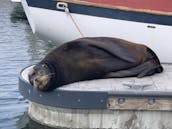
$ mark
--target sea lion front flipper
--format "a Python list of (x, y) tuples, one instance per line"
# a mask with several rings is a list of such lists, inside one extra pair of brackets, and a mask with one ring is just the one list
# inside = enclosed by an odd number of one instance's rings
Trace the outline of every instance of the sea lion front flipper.
[(130, 42), (124, 40), (113, 38), (100, 37), (98, 38), (88, 38), (84, 39), (87, 45), (100, 49), (106, 52), (127, 62), (133, 63), (138, 62), (138, 59), (137, 54), (132, 53), (137, 50), (133, 49), (133, 46), (137, 44), (134, 44), (133, 42), (132, 46)]

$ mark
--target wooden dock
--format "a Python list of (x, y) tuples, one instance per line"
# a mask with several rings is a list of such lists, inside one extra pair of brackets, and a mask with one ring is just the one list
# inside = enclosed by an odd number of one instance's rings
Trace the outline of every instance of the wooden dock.
[(25, 69), (21, 74), (19, 84), (19, 88), (22, 95), (29, 99), (29, 110), (28, 112), (31, 119), (41, 124), (56, 128), (60, 127), (74, 129), (78, 128), (87, 129), (172, 129), (172, 121), (171, 123), (172, 115), (172, 64), (163, 64), (164, 72), (159, 74), (154, 75), (149, 77), (139, 78), (124, 78), (106, 79), (89, 81), (79, 82), (64, 86), (52, 92), (48, 93), (41, 92), (34, 89), (29, 84), (27, 80), (27, 75), (29, 68)]

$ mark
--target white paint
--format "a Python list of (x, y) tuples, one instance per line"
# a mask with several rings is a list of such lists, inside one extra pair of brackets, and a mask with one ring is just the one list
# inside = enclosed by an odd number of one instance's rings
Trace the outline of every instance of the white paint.
[(28, 75), (31, 70), (33, 70), (34, 65), (31, 66), (25, 69), (21, 72), (21, 75), (25, 81), (29, 82)]
[(35, 14), (31, 14), (31, 11), (28, 5), (26, 0), (20, 0), (24, 9), (26, 15), (30, 25), (33, 33), (35, 33), (36, 29), (35, 27), (35, 23), (33, 17), (31, 17)]
[(21, 0), (10, 0), (13, 2), (21, 2)]

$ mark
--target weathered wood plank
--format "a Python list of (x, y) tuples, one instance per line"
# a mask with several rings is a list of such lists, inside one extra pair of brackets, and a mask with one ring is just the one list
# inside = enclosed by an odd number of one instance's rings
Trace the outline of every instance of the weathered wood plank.
[(76, 128), (85, 129), (172, 129), (172, 121), (171, 123), (172, 116), (172, 112), (164, 111), (131, 111), (109, 110), (89, 110), (69, 109), (55, 108), (30, 102), (29, 105), (29, 115), (33, 120), (38, 122), (38, 123), (52, 127), (63, 127), (71, 129), (78, 129)]
[(150, 98), (122, 98), (112, 97), (108, 99), (108, 107), (109, 109), (118, 110), (149, 110), (166, 111), (172, 111), (172, 99), (168, 98), (161, 98), (163, 99), (159, 98), (158, 99)]

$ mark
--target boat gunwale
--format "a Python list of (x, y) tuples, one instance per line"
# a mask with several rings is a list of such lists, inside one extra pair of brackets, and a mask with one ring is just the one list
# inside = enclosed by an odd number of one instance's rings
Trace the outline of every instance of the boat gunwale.
[(138, 12), (143, 13), (152, 14), (159, 15), (172, 16), (172, 12), (153, 10), (145, 9), (136, 9), (128, 7), (122, 6), (112, 6), (107, 4), (103, 4), (90, 2), (75, 0), (54, 0), (52, 1), (61, 2), (65, 2), (75, 4), (87, 6), (97, 7), (111, 9), (116, 9), (124, 11)]

